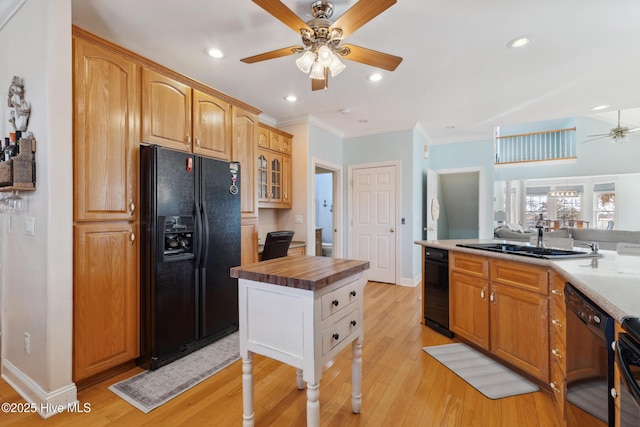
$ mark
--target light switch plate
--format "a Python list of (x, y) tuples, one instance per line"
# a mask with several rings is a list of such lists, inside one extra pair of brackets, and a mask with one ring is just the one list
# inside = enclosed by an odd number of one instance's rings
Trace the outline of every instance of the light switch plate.
[(33, 217), (25, 217), (25, 234), (34, 236), (35, 234), (35, 218)]
[(297, 224), (302, 224), (303, 220), (302, 219), (302, 215), (295, 215), (294, 218), (294, 223)]

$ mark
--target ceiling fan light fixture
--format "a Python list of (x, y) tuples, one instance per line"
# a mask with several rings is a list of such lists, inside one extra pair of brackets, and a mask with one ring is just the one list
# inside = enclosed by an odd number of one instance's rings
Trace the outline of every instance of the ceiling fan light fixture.
[(306, 74), (310, 72), (313, 64), (316, 60), (316, 54), (308, 49), (305, 53), (296, 60), (296, 65), (298, 66), (299, 70)]
[(312, 66), (309, 75), (310, 78), (319, 80), (323, 80), (325, 79), (324, 66), (323, 66), (317, 61), (315, 61)]
[(525, 35), (527, 36), (522, 36), (517, 38), (510, 41), (507, 45), (510, 48), (521, 48), (531, 43), (531, 36)]
[(346, 67), (339, 59), (336, 55), (332, 53), (332, 57), (331, 62), (330, 62), (328, 67), (331, 73), (331, 76), (334, 77), (336, 76), (343, 71)]

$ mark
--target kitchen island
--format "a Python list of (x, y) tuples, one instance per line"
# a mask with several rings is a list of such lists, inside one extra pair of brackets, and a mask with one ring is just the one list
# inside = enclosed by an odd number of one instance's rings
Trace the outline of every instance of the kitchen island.
[(319, 384), (322, 374), (322, 366), (333, 358), (348, 345), (352, 343), (352, 409), (354, 413), (360, 413), (361, 401), (363, 320), (363, 291), (367, 280), (364, 271), (369, 268), (369, 262), (334, 258), (307, 256), (290, 256), (232, 268), (230, 276), (238, 278), (240, 352), (243, 362), (243, 426), (254, 426), (253, 397), (253, 354), (261, 354), (297, 368), (297, 387), (302, 390), (307, 383), (307, 426), (319, 426)]

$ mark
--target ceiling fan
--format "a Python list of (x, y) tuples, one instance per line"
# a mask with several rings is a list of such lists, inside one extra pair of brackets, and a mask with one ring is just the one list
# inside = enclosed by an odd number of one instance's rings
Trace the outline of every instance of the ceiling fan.
[(312, 90), (327, 89), (329, 74), (333, 77), (340, 73), (345, 67), (339, 57), (391, 71), (395, 70), (403, 58), (350, 44), (340, 44), (343, 39), (396, 3), (396, 0), (360, 0), (335, 21), (330, 20), (333, 13), (333, 4), (328, 1), (314, 1), (310, 7), (313, 18), (306, 23), (279, 0), (252, 0), (256, 4), (302, 36), (302, 46), (292, 46), (241, 59), (244, 63), (253, 63), (295, 54), (303, 54), (295, 61), (298, 68), (311, 77)]
[(628, 135), (640, 132), (640, 127), (630, 129), (626, 127), (621, 126), (620, 121), (620, 110), (618, 110), (618, 119), (617, 126), (611, 129), (608, 134), (602, 134), (590, 135), (586, 136), (593, 138), (582, 142), (588, 142), (605, 138), (609, 138), (611, 143), (619, 143), (626, 142)]

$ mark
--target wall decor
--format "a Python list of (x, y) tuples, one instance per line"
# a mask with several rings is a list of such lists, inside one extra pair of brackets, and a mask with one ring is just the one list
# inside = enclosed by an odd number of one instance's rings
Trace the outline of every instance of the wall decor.
[(14, 76), (8, 91), (8, 106), (11, 108), (9, 122), (13, 125), (14, 131), (23, 132), (27, 131), (31, 109), (31, 105), (24, 99), (25, 91), (23, 79), (17, 76)]

